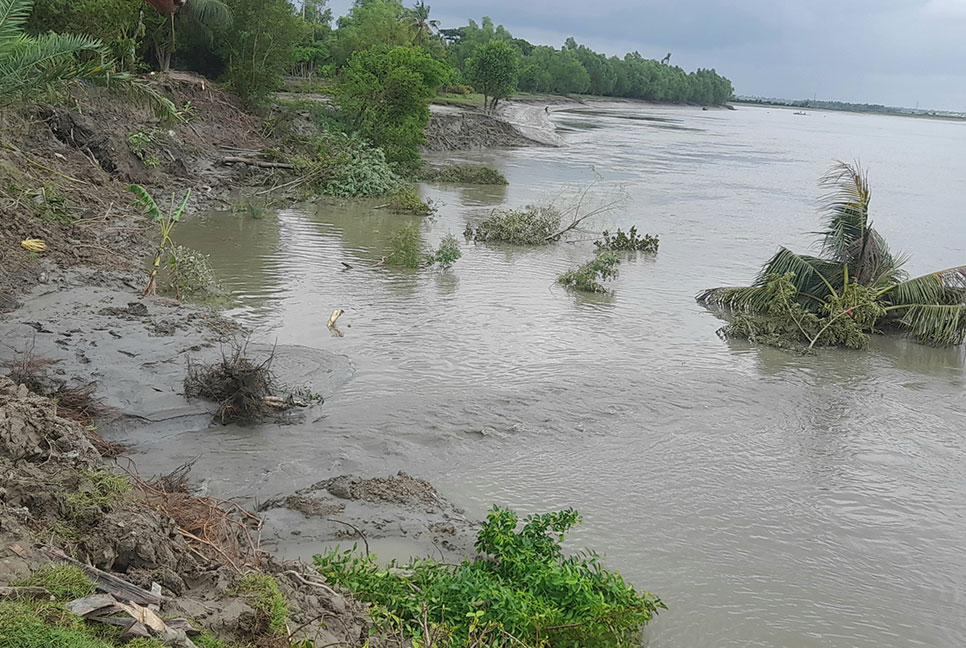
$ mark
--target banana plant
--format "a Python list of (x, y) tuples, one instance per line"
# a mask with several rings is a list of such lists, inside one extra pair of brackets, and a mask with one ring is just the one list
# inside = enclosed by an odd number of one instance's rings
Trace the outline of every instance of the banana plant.
[(835, 303), (852, 287), (858, 286), (872, 291), (879, 315), (866, 329), (890, 328), (905, 332), (924, 343), (941, 346), (962, 344), (966, 339), (966, 264), (910, 279), (902, 269), (906, 257), (891, 252), (886, 242), (873, 226), (870, 213), (871, 191), (867, 174), (860, 165), (837, 162), (821, 180), (821, 185), (829, 189), (823, 199), (824, 229), (817, 233), (820, 238), (820, 256), (803, 255), (782, 247), (762, 268), (751, 286), (713, 288), (698, 294), (698, 301), (713, 307), (722, 307), (752, 315), (766, 315), (773, 309), (774, 292), (765, 288), (769, 278), (787, 275), (795, 288), (794, 300), (806, 311), (838, 318), (841, 314), (828, 312), (830, 304)]
[(127, 187), (135, 197), (135, 204), (140, 205), (150, 221), (158, 223), (161, 237), (148, 284), (142, 295), (155, 295), (158, 274), (165, 251), (174, 249), (174, 243), (170, 236), (175, 224), (179, 221), (185, 209), (191, 193), (189, 188), (180, 202), (174, 205), (174, 196), (172, 196), (173, 209), (167, 213), (163, 212), (156, 203), (152, 196), (141, 185), (131, 185)]

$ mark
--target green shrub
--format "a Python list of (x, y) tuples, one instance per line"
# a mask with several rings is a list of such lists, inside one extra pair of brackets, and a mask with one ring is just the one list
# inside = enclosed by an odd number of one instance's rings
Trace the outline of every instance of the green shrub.
[(603, 240), (597, 240), (594, 243), (598, 251), (632, 251), (657, 252), (659, 244), (659, 237), (646, 234), (640, 237), (637, 233), (636, 226), (632, 226), (627, 234), (618, 227), (616, 234), (612, 235), (606, 230), (602, 232)]
[(235, 592), (247, 600), (256, 613), (258, 626), (257, 630), (260, 634), (287, 635), (287, 621), (288, 609), (286, 601), (280, 592), (277, 583), (273, 577), (269, 575), (255, 572), (250, 572), (243, 577), (236, 587)]
[(421, 621), (425, 618), (455, 645), (469, 645), (469, 638), (486, 637), (486, 645), (498, 647), (605, 648), (636, 644), (641, 629), (664, 605), (655, 595), (637, 591), (617, 573), (604, 569), (598, 554), (585, 552), (567, 558), (560, 547), (565, 533), (581, 520), (576, 512), (571, 510), (528, 517), (518, 532), (518, 516), (512, 511), (494, 506), (478, 534), (476, 549), (482, 555), (455, 566), (439, 564), (430, 559), (411, 561), (404, 569), (382, 568), (369, 556), (337, 551), (314, 558), (320, 572), (330, 582), (348, 588), (357, 599), (375, 604), (371, 614), (383, 628), (399, 624), (404, 635), (416, 639), (423, 632)]
[(416, 187), (410, 185), (399, 189), (390, 196), (388, 207), (393, 212), (417, 215), (427, 215), (433, 212), (433, 207), (428, 203), (422, 200)]
[(566, 287), (585, 292), (602, 293), (608, 290), (599, 282), (610, 279), (618, 275), (617, 267), (620, 263), (620, 259), (613, 252), (604, 252), (598, 254), (595, 258), (576, 269), (562, 273), (558, 278), (558, 282)]
[(218, 292), (218, 288), (213, 269), (208, 256), (190, 248), (180, 245), (176, 245), (171, 251), (169, 267), (170, 272), (166, 282), (166, 288), (174, 292), (179, 299), (193, 296), (214, 294)]
[(508, 181), (502, 173), (493, 168), (474, 165), (450, 165), (443, 167), (430, 167), (424, 168), (421, 174), (421, 179), (431, 182), (460, 184), (499, 185), (507, 185)]
[(375, 197), (389, 195), (401, 188), (404, 183), (388, 164), (382, 150), (371, 146), (359, 137), (329, 132), (325, 132), (316, 137), (310, 145), (313, 155), (312, 159), (295, 161), (301, 173), (315, 175), (314, 189), (320, 193), (337, 197)]
[(388, 262), (393, 265), (399, 265), (412, 268), (418, 268), (423, 260), (419, 226), (413, 223), (408, 223), (399, 230), (391, 235), (389, 239), (392, 251), (388, 257)]
[(438, 265), (443, 268), (447, 268), (454, 264), (462, 255), (457, 239), (452, 234), (447, 234), (442, 240), (436, 251), (432, 254), (426, 256), (425, 260), (427, 265)]
[(479, 242), (504, 242), (519, 245), (547, 245), (559, 230), (561, 218), (560, 212), (552, 206), (535, 206), (531, 205), (522, 209), (497, 211), (481, 223), (475, 230), (468, 225), (465, 233), (467, 237)]
[(85, 572), (81, 568), (71, 565), (50, 563), (42, 566), (28, 578), (13, 584), (19, 586), (35, 586), (44, 587), (56, 598), (60, 600), (69, 601), (92, 594), (96, 588)]
[(128, 147), (145, 165), (152, 168), (156, 168), (160, 166), (160, 160), (152, 151), (154, 143), (152, 133), (140, 130), (128, 134)]

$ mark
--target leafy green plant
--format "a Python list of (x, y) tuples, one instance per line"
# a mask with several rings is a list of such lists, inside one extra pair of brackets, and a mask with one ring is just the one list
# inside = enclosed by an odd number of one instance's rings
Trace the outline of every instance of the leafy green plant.
[(148, 151), (154, 142), (151, 133), (139, 130), (129, 134), (127, 139), (129, 148), (147, 167), (156, 168), (160, 166), (160, 161), (157, 156)]
[(168, 288), (174, 292), (178, 299), (192, 296), (213, 294), (219, 291), (213, 269), (208, 256), (190, 248), (175, 244), (170, 250), (169, 259), (169, 265)]
[(424, 168), (420, 175), (424, 181), (441, 183), (464, 184), (495, 185), (507, 185), (508, 181), (504, 175), (495, 169), (489, 167), (473, 165), (450, 165), (442, 167), (430, 167)]
[(236, 594), (247, 599), (256, 613), (256, 620), (257, 626), (255, 630), (259, 634), (279, 635), (287, 636), (287, 624), (288, 606), (283, 596), (278, 589), (278, 584), (272, 576), (256, 572), (249, 572), (242, 579), (235, 588)]
[(551, 206), (540, 206), (528, 205), (524, 209), (496, 211), (474, 229), (468, 225), (464, 235), (478, 242), (503, 242), (519, 245), (547, 245), (560, 228), (561, 214), (557, 209)]
[(387, 162), (383, 151), (370, 145), (359, 137), (326, 131), (316, 137), (309, 146), (313, 156), (294, 160), (298, 169), (306, 177), (310, 178), (310, 184), (314, 190), (325, 195), (340, 197), (374, 197), (390, 195), (405, 184)]
[(125, 479), (103, 471), (85, 473), (89, 483), (83, 484), (81, 488), (67, 495), (65, 502), (71, 517), (76, 517), (91, 509), (106, 511), (112, 510), (122, 502), (124, 498), (131, 490), (131, 484)]
[(443, 238), (435, 252), (426, 256), (425, 261), (427, 265), (438, 265), (443, 268), (448, 268), (454, 264), (462, 255), (457, 239), (452, 234), (448, 234)]
[(455, 646), (474, 645), (482, 633), (488, 638), (484, 645), (499, 647), (522, 647), (599, 648), (635, 645), (642, 627), (665, 605), (656, 597), (627, 584), (618, 573), (605, 570), (597, 553), (586, 552), (566, 557), (561, 546), (565, 533), (581, 520), (574, 509), (527, 517), (519, 529), (518, 516), (511, 510), (493, 507), (478, 535), (475, 547), (481, 555), (456, 566), (439, 564), (430, 559), (413, 561), (398, 570), (393, 562), (388, 569), (380, 567), (371, 556), (360, 555), (354, 551), (334, 552), (314, 558), (319, 571), (330, 582), (348, 588), (358, 599), (375, 604), (372, 613), (381, 629), (401, 629), (403, 635), (420, 641), (427, 626), (433, 626)]
[(390, 236), (389, 240), (392, 251), (388, 257), (388, 262), (393, 265), (399, 265), (411, 268), (417, 268), (423, 263), (422, 245), (420, 237), (420, 227), (414, 223), (408, 223)]
[(173, 227), (180, 219), (186, 207), (191, 191), (187, 190), (181, 201), (176, 206), (172, 195), (172, 202), (173, 208), (167, 213), (162, 212), (150, 194), (142, 187), (138, 185), (131, 185), (127, 188), (134, 194), (136, 204), (140, 205), (150, 220), (159, 224), (161, 239), (154, 262), (149, 282), (143, 293), (145, 295), (156, 295), (157, 278), (162, 259), (166, 252), (174, 248), (174, 244), (170, 236)]
[[(825, 320), (815, 332), (807, 329), (801, 333), (812, 348), (819, 342), (857, 347), (866, 345), (865, 334), (878, 326), (904, 331), (922, 342), (938, 345), (962, 344), (966, 337), (966, 264), (910, 279), (902, 270), (903, 259), (892, 254), (882, 236), (872, 227), (869, 211), (871, 192), (866, 173), (857, 165), (838, 163), (823, 178), (822, 185), (830, 189), (823, 208), (827, 228), (820, 234), (822, 241), (822, 256), (800, 255), (783, 247), (763, 266), (752, 286), (714, 288), (697, 295), (699, 301), (740, 315), (744, 321), (752, 321), (756, 316), (765, 318), (784, 317), (791, 301), (798, 305), (797, 311)], [(740, 333), (748, 326), (731, 324), (730, 331)], [(779, 281), (790, 283), (778, 290)]]
[(83, 597), (93, 593), (96, 589), (95, 585), (81, 568), (72, 565), (48, 563), (36, 570), (29, 578), (13, 583), (16, 586), (36, 586), (44, 588), (59, 600), (68, 601)]
[(392, 211), (398, 213), (403, 213), (415, 215), (428, 215), (434, 211), (433, 207), (427, 202), (423, 201), (416, 187), (410, 185), (401, 188), (396, 191), (390, 196), (390, 200), (387, 206)]
[(484, 109), (495, 110), (499, 101), (508, 97), (516, 88), (520, 67), (518, 50), (509, 43), (499, 40), (492, 40), (478, 46), (473, 55), (466, 63), (467, 74), (474, 87), (484, 95)]
[(595, 258), (576, 269), (564, 272), (558, 278), (558, 283), (568, 288), (586, 292), (601, 293), (608, 291), (600, 282), (616, 277), (618, 273), (617, 267), (620, 263), (620, 258), (612, 252), (603, 252), (596, 255)]
[(130, 74), (116, 72), (108, 50), (99, 40), (84, 35), (48, 33), (37, 36), (23, 34), (22, 26), (32, 11), (33, 0), (0, 0), (0, 107), (16, 103), (28, 102), (62, 91), (75, 80), (83, 80), (94, 84), (108, 86), (151, 106), (159, 117), (172, 120), (177, 118), (174, 104), (145, 85), (137, 82)]
[(636, 226), (632, 226), (626, 234), (619, 227), (613, 236), (606, 230), (602, 232), (603, 239), (594, 241), (594, 244), (598, 251), (632, 251), (657, 252), (659, 244), (659, 237), (646, 234), (640, 237), (637, 233)]

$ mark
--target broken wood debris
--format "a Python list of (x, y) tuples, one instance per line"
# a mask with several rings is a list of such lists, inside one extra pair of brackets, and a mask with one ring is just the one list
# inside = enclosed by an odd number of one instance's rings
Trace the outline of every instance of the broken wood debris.
[(118, 600), (111, 594), (95, 594), (69, 602), (66, 606), (68, 610), (90, 622), (95, 622), (122, 628), (120, 637), (124, 639), (143, 638), (155, 638), (170, 646), (177, 648), (198, 648), (188, 636), (201, 634), (185, 619), (165, 620), (152, 610), (133, 602), (126, 603)]

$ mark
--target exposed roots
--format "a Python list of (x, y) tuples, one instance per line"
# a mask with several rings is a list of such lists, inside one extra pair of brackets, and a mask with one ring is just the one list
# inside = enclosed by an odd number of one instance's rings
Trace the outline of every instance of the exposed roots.
[(207, 497), (197, 497), (186, 492), (187, 476), (193, 462), (189, 462), (172, 472), (149, 483), (132, 474), (132, 481), (142, 494), (147, 506), (172, 519), (191, 550), (204, 559), (230, 566), (240, 572), (245, 568), (258, 566), (264, 553), (260, 548), (262, 519), (233, 502)]
[(211, 365), (192, 364), (189, 357), (184, 387), (186, 397), (199, 397), (220, 404), (216, 416), (222, 423), (259, 421), (271, 412), (284, 408), (284, 400), (273, 395), (275, 379), (271, 371), (271, 365), (274, 358), (274, 351), (260, 363), (246, 357), (247, 344), (243, 345), (236, 342), (231, 345), (228, 354), (223, 350), (221, 360)]

